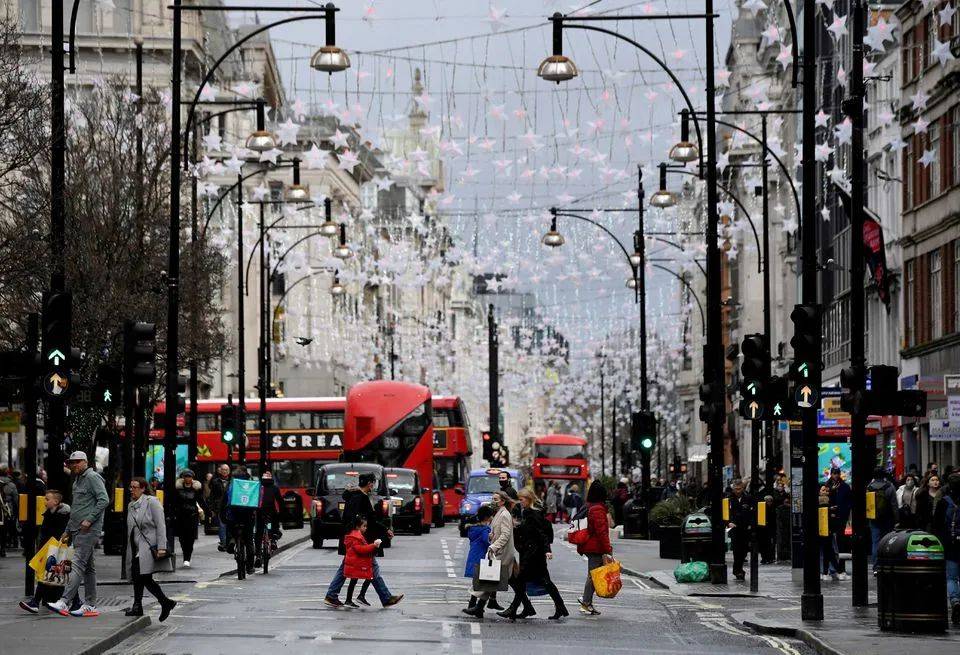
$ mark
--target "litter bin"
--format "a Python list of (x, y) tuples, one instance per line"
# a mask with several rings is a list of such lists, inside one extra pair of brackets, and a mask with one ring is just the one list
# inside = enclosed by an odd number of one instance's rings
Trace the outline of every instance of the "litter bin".
[(700, 561), (708, 562), (711, 540), (711, 522), (708, 516), (702, 513), (695, 513), (687, 516), (682, 526), (681, 539), (681, 562)]
[(303, 509), (303, 502), (299, 494), (289, 490), (283, 497), (283, 505), (280, 517), (281, 525), (283, 529), (302, 529), (304, 526)]
[(883, 538), (878, 545), (878, 580), (877, 584), (878, 602), (878, 623), (881, 630), (922, 633), (944, 632), (947, 628), (946, 580), (944, 554), (941, 542), (934, 536), (921, 530), (896, 530)]
[(647, 514), (646, 508), (639, 499), (634, 498), (625, 503), (623, 509), (623, 538), (634, 539), (643, 539), (647, 538), (648, 527)]

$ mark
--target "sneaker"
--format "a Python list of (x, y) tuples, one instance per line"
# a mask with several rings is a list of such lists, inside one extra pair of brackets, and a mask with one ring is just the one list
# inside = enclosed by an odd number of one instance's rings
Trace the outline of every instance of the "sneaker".
[(828, 574), (822, 574), (821, 577), (821, 581), (827, 581), (831, 579), (831, 576)]
[(849, 575), (845, 572), (841, 572), (837, 574), (839, 580), (845, 580), (849, 579)]
[(19, 602), (19, 607), (24, 610), (33, 614), (38, 614), (39, 610), (37, 603), (31, 599), (32, 600), (24, 601), (23, 600)]
[(191, 564), (189, 560), (184, 560), (183, 563), (182, 562), (184, 568), (191, 568)]
[(352, 599), (348, 599), (344, 604), (346, 606), (359, 609), (360, 606), (353, 601)]
[(70, 610), (67, 604), (61, 599), (60, 599), (53, 603), (46, 602), (45, 604), (50, 611), (54, 612), (63, 616), (70, 616)]
[(359, 596), (354, 600), (359, 603), (365, 606), (371, 606), (371, 605), (366, 599), (364, 596)]
[(395, 605), (399, 603), (403, 598), (404, 594), (397, 595), (391, 596), (388, 600), (383, 603), (383, 607), (390, 607)]
[(339, 608), (343, 606), (343, 603), (337, 598), (333, 596), (326, 596), (324, 599), (324, 603), (329, 606), (335, 608)]
[(76, 610), (71, 610), (69, 614), (76, 617), (96, 617), (100, 615), (100, 613), (95, 606), (86, 603)]
[(225, 552), (226, 550), (226, 546), (223, 544), (218, 544), (217, 548), (219, 552)]

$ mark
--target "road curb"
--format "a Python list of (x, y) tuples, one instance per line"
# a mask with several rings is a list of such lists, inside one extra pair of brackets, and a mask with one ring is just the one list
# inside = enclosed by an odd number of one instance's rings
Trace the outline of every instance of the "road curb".
[(783, 636), (798, 639), (812, 648), (820, 655), (847, 655), (847, 654), (829, 645), (813, 633), (805, 629), (792, 627), (764, 625), (750, 620), (742, 620), (741, 624), (759, 634), (763, 634), (775, 636)]
[(621, 562), (621, 571), (627, 575), (645, 580), (651, 583), (659, 589), (670, 590), (670, 588), (654, 577), (648, 574), (637, 571), (628, 567), (624, 567)]
[(80, 651), (75, 655), (101, 655), (131, 636), (143, 630), (151, 624), (151, 620), (149, 616), (142, 616), (122, 626), (112, 633), (88, 647)]
[[(310, 540), (310, 535), (306, 534), (279, 546), (275, 554), (279, 554), (296, 546), (306, 542), (306, 541)], [(217, 576), (218, 579), (233, 576), (237, 574), (237, 568), (222, 573)]]

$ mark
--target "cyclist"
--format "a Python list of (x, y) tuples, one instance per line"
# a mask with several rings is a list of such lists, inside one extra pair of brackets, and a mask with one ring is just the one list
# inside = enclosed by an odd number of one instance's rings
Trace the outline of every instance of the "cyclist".
[(271, 525), (270, 538), (274, 542), (280, 538), (281, 534), (279, 528), (279, 516), (282, 506), (282, 500), (280, 492), (276, 485), (271, 471), (267, 470), (261, 475), (261, 486), (262, 490), (259, 509), (257, 513), (257, 519), (255, 539), (256, 549), (256, 557), (254, 565), (258, 569), (262, 564), (263, 533), (267, 525)]
[(234, 471), (231, 481), (227, 486), (224, 503), (221, 509), (221, 520), (228, 526), (228, 531), (235, 543), (242, 541), (245, 547), (246, 572), (251, 575), (254, 570), (254, 531), (257, 509), (252, 507), (244, 507), (234, 506), (230, 504), (233, 480), (249, 480), (251, 476), (245, 466), (239, 465)]

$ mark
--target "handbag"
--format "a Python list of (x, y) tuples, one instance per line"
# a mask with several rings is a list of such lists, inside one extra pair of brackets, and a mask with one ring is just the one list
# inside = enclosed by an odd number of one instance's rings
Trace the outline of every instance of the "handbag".
[(509, 581), (511, 573), (510, 567), (503, 566), (502, 562), (493, 558), (491, 553), (488, 551), (487, 556), (481, 559), (475, 568), (473, 578), (473, 591), (480, 592), (489, 592), (506, 591), (509, 587)]
[(589, 539), (588, 522), (588, 518), (572, 519), (567, 535), (567, 541), (572, 544), (577, 545), (585, 544)]

